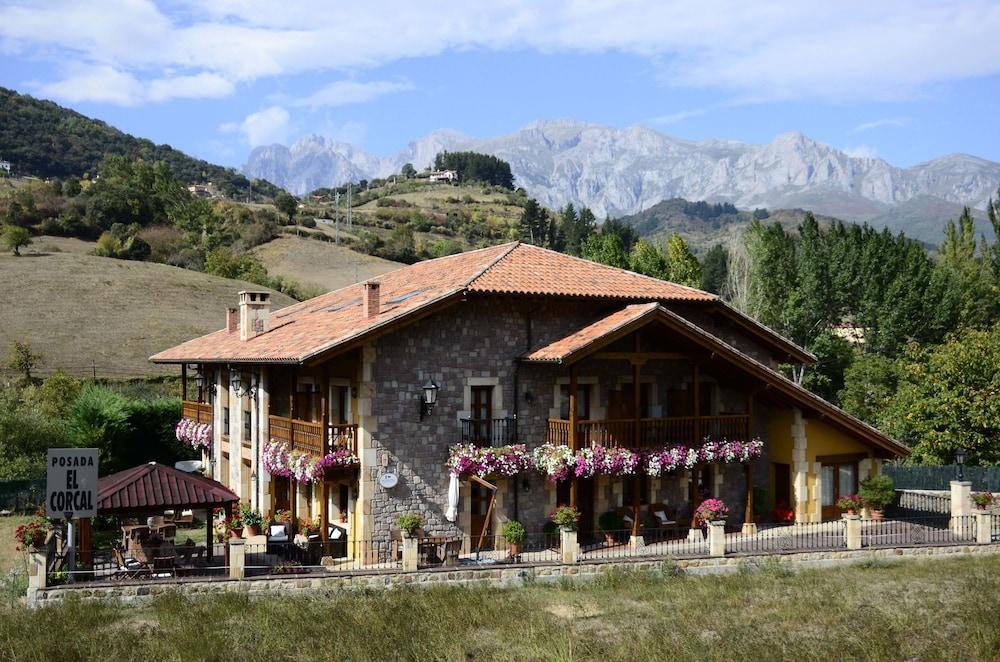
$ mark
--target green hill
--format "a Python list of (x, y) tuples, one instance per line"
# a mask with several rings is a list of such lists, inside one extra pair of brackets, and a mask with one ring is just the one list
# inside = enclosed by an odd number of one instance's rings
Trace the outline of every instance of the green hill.
[[(225, 196), (246, 199), (250, 194), (251, 181), (234, 169), (216, 165), (189, 156), (167, 145), (157, 145), (150, 141), (127, 134), (99, 120), (93, 119), (49, 101), (40, 100), (0, 86), (0, 157), (12, 163), (14, 174), (50, 178), (80, 177), (87, 173), (93, 174), (105, 154), (118, 154), (150, 161), (165, 161), (177, 178), (188, 184), (211, 181)], [(272, 198), (280, 189), (263, 180), (253, 180), (253, 193), (258, 196)]]
[[(124, 378), (177, 373), (174, 368), (151, 365), (146, 359), (152, 354), (196, 336), (224, 327), (226, 308), (237, 305), (237, 292), (242, 289), (261, 289), (256, 285), (156, 263), (101, 258), (83, 253), (91, 244), (77, 240), (41, 237), (19, 257), (0, 253), (0, 281), (24, 286), (3, 288), (0, 294), (3, 323), (0, 327), (0, 351), (5, 358), (9, 346), (14, 340), (28, 342), (33, 350), (45, 356), (38, 373), (43, 375), (60, 368), (73, 375), (90, 376), (96, 368), (97, 377)], [(295, 302), (281, 293), (271, 294), (276, 309)]]

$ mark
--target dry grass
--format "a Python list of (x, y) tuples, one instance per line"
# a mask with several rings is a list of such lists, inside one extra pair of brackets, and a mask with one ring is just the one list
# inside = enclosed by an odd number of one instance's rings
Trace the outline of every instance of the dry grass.
[(4, 575), (20, 564), (22, 553), (16, 551), (16, 543), (13, 538), (16, 527), (32, 519), (26, 516), (11, 515), (0, 517), (0, 575)]
[(341, 246), (306, 238), (284, 236), (253, 249), (254, 253), (268, 269), (269, 274), (291, 278), (306, 286), (328, 291), (340, 288), (406, 266), (399, 263), (353, 251)]
[[(70, 252), (67, 247), (81, 248), (72, 240), (43, 238), (22, 257), (0, 254), (0, 281), (6, 285), (0, 292), (0, 306), (3, 322), (0, 326), (0, 353), (5, 357), (9, 343), (21, 339), (46, 357), (40, 375), (61, 368), (74, 375), (91, 375), (91, 361), (96, 361), (98, 377), (120, 378), (176, 373), (176, 369), (155, 367), (146, 360), (150, 355), (191, 338), (223, 327), (226, 307), (237, 305), (237, 291), (246, 288), (260, 289), (254, 284), (220, 278), (161, 264), (117, 260)], [(293, 299), (275, 292), (272, 296), (276, 308), (293, 303)], [(49, 244), (61, 248), (62, 252), (40, 250)]]
[(645, 660), (649, 659), (718, 660), (995, 660), (1000, 649), (1000, 557), (901, 562), (878, 568), (848, 567), (786, 575), (766, 569), (724, 577), (651, 577), (612, 573), (595, 583), (504, 590), (444, 588), (345, 593), (251, 601), (237, 594), (194, 600), (170, 593), (145, 610), (69, 603), (34, 612), (18, 608), (0, 608), (0, 658), (30, 660), (129, 659), (224, 660), (237, 656), (246, 660), (324, 659)]

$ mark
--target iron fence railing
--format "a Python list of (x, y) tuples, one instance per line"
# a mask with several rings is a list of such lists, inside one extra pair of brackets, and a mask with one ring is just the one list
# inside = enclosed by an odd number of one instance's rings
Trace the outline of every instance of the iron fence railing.
[(977, 525), (975, 516), (952, 517), (948, 515), (938, 514), (918, 517), (886, 519), (882, 520), (862, 520), (861, 527), (862, 547), (906, 547), (918, 545), (933, 545), (972, 542), (976, 541)]
[(210, 559), (206, 557), (195, 559), (187, 558), (173, 550), (164, 550), (162, 554), (151, 554), (148, 558), (138, 559), (124, 552), (117, 552), (113, 549), (73, 549), (74, 562), (71, 569), (69, 561), (70, 549), (65, 547), (52, 555), (47, 571), (46, 584), (50, 586), (88, 582), (107, 582), (114, 583), (135, 581), (168, 580), (217, 577), (222, 578), (228, 576), (227, 556), (223, 545), (218, 545), (219, 552)]
[(580, 544), (580, 561), (594, 561), (651, 557), (696, 557), (708, 555), (708, 544), (702, 530), (696, 529), (693, 536), (676, 537), (657, 532), (645, 531), (634, 540), (630, 529), (602, 532), (590, 540), (586, 540)]
[(823, 523), (796, 523), (784, 525), (776, 525), (760, 524), (756, 532), (735, 532), (726, 535), (726, 552), (736, 554), (761, 554), (846, 549), (845, 520), (837, 520)]

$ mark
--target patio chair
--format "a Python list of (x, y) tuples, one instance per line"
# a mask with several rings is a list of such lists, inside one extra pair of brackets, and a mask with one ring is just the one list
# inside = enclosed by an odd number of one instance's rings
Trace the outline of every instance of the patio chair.
[(176, 556), (155, 556), (151, 564), (151, 575), (155, 578), (165, 578), (174, 576), (176, 564)]
[(150, 577), (150, 570), (145, 564), (133, 558), (128, 558), (119, 542), (115, 541), (112, 544), (112, 555), (117, 568), (110, 576), (111, 581), (146, 578)]

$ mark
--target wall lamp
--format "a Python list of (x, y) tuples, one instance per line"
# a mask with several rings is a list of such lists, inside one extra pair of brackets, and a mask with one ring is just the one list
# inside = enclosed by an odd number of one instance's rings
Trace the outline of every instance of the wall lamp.
[(215, 383), (210, 383), (202, 371), (200, 365), (194, 379), (197, 388), (200, 394), (209, 394), (210, 396), (214, 396), (216, 389)]
[(248, 395), (251, 400), (256, 399), (257, 390), (256, 375), (251, 375), (251, 383), (249, 387), (243, 388), (241, 373), (238, 371), (233, 371), (231, 379), (231, 383), (237, 398), (241, 398)]
[(422, 388), (422, 396), (420, 402), (420, 420), (422, 420), (432, 412), (436, 404), (439, 387), (433, 380), (429, 380)]
[(958, 481), (964, 481), (964, 466), (967, 450), (963, 447), (959, 447), (955, 452), (955, 461), (958, 466)]

